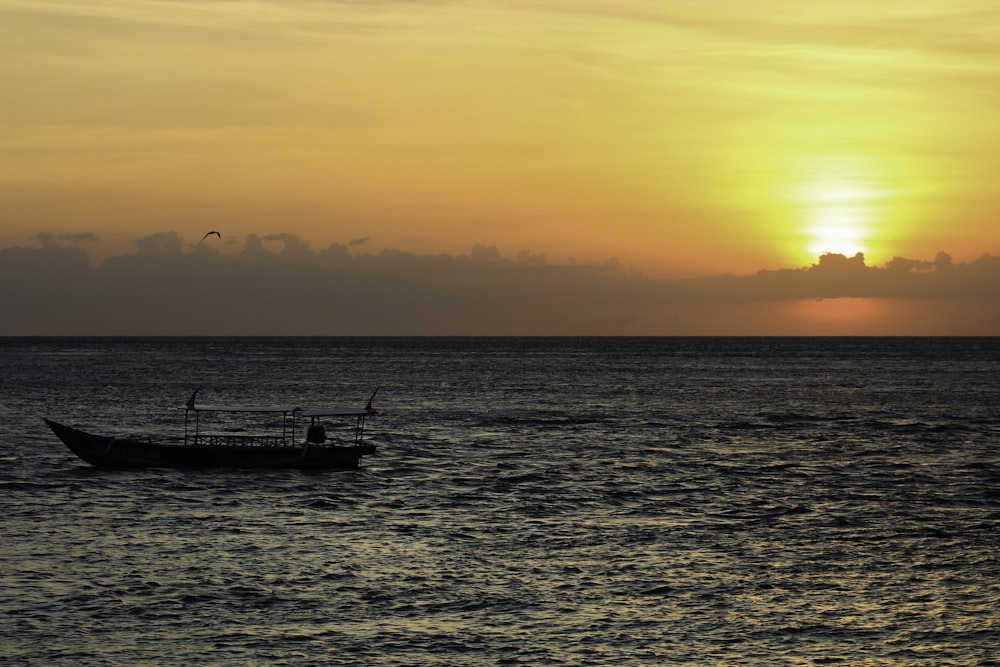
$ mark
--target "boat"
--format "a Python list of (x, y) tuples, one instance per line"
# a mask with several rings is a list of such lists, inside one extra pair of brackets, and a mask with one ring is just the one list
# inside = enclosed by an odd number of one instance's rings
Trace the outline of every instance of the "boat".
[[(45, 418), (46, 423), (60, 440), (78, 457), (95, 467), (113, 469), (161, 467), (186, 468), (260, 468), (357, 469), (363, 456), (375, 454), (376, 446), (363, 441), (365, 419), (377, 412), (371, 407), (377, 388), (363, 408), (304, 409), (296, 406), (235, 406), (196, 404), (198, 388), (184, 405), (185, 415), (183, 438), (176, 437), (173, 442), (157, 442), (147, 436), (131, 436), (121, 437), (92, 434)], [(328, 438), (326, 424), (332, 418), (336, 419), (344, 435), (337, 439)], [(261, 421), (265, 423), (266, 432), (259, 431)], [(248, 430), (248, 424), (259, 430)]]

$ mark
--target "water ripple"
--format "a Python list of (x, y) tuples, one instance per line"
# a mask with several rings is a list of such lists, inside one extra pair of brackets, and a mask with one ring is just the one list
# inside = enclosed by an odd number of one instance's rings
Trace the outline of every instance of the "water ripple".
[[(3, 418), (0, 422), (0, 500), (3, 513), (0, 582), (10, 594), (0, 599), (0, 662), (12, 665), (245, 665), (661, 665), (993, 665), (1000, 595), (1000, 402), (993, 377), (1000, 358), (1000, 342), (979, 340), (409, 339), (124, 340), (1, 341)], [(384, 405), (371, 430), (381, 448), (360, 470), (334, 473), (133, 471), (106, 473), (82, 465), (39, 429), (36, 407), (43, 404), (75, 424), (170, 424), (161, 407), (185, 396), (206, 371), (220, 381), (214, 392), (237, 400), (246, 389), (284, 401), (337, 393), (367, 397), (370, 378), (378, 378)]]

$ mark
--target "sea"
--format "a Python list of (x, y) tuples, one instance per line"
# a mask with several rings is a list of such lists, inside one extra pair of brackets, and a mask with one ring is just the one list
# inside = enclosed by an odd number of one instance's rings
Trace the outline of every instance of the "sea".
[[(1000, 338), (1, 338), (0, 356), (0, 665), (156, 665), (597, 666), (626, 665), (1000, 665)], [(145, 434), (166, 440), (183, 432), (185, 401), (197, 387), (204, 403), (361, 407), (378, 388), (365, 436), (379, 448), (356, 471), (97, 469), (78, 459), (45, 427), (43, 417), (107, 435)]]

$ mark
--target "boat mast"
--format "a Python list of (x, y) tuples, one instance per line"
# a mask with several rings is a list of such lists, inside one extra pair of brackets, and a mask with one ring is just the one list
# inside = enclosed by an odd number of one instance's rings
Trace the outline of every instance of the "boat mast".
[(193, 410), (195, 414), (195, 425), (194, 442), (197, 444), (199, 437), (200, 418), (199, 413), (195, 408), (195, 401), (197, 393), (201, 390), (201, 386), (200, 386), (194, 390), (194, 391), (188, 400), (185, 405), (185, 420), (184, 443), (186, 445), (188, 444), (189, 432), (188, 426), (189, 422), (189, 415)]

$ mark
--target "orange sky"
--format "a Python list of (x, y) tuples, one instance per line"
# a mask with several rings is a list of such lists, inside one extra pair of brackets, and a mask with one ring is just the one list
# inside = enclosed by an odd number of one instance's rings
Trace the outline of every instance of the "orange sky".
[(467, 253), (476, 244), (498, 247), (507, 257), (529, 250), (556, 262), (618, 260), (652, 278), (737, 274), (810, 265), (824, 252), (864, 253), (869, 265), (883, 265), (896, 256), (932, 261), (941, 250), (963, 263), (1000, 250), (1000, 186), (1000, 4), (991, 1), (913, 0), (908, 2), (761, 0), (724, 4), (687, 0), (544, 0), (189, 2), (7, 0), (0, 4), (0, 247), (32, 246), (40, 233), (97, 236), (86, 248), (98, 260), (131, 251), (136, 238), (169, 231), (195, 243), (208, 228), (223, 231), (222, 251), (238, 254), (247, 235), (295, 234), (317, 250), (364, 237), (366, 252)]

